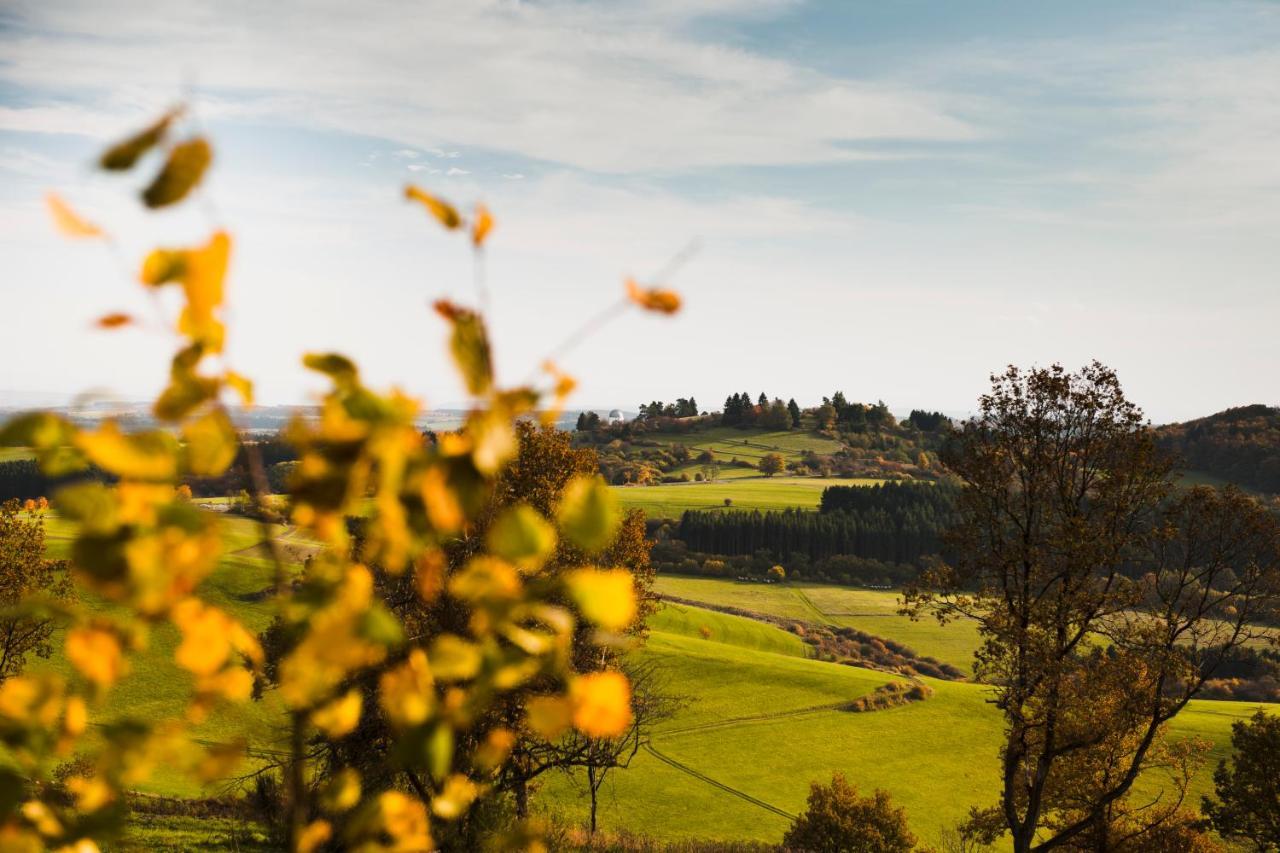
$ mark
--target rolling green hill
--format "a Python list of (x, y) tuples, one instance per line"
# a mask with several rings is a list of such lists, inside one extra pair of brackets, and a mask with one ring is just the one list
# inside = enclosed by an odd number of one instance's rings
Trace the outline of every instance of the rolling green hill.
[(972, 623), (960, 621), (941, 626), (932, 618), (916, 620), (898, 614), (899, 594), (893, 591), (872, 590), (819, 584), (790, 583), (771, 585), (720, 579), (659, 575), (654, 586), (659, 593), (711, 605), (729, 606), (771, 615), (821, 624), (850, 627), (903, 643), (917, 653), (954, 665), (967, 673), (971, 671), (973, 655), (979, 643), (976, 627)]
[(823, 489), (835, 485), (871, 485), (883, 481), (868, 479), (847, 479), (804, 477), (778, 477), (768, 478), (749, 472), (754, 475), (707, 483), (690, 482), (644, 486), (611, 486), (625, 508), (641, 508), (651, 517), (678, 518), (685, 510), (724, 507), (726, 498), (732, 501), (732, 508), (741, 509), (777, 510), (791, 508), (817, 509)]
[[(604, 829), (625, 829), (666, 839), (690, 837), (776, 841), (803, 806), (809, 783), (841, 770), (863, 789), (886, 788), (906, 808), (914, 830), (929, 843), (964, 817), (970, 806), (991, 803), (996, 791), (996, 753), (1001, 725), (982, 684), (925, 680), (935, 693), (927, 700), (885, 710), (858, 713), (842, 708), (897, 676), (815, 660), (800, 637), (759, 621), (685, 605), (667, 605), (653, 616), (648, 644), (638, 653), (657, 667), (666, 690), (686, 700), (682, 710), (656, 728), (649, 748), (640, 752), (629, 769), (612, 773), (602, 793), (601, 820)], [(917, 651), (968, 667), (974, 634), (898, 617), (894, 592), (801, 584), (739, 584), (730, 581), (661, 576), (656, 584), (662, 593), (812, 622), (852, 626), (907, 643)], [(229, 515), (224, 522), (229, 554), (203, 587), (205, 595), (256, 630), (266, 626), (271, 613), (255, 594), (271, 582), (270, 563), (250, 554), (258, 537), (256, 523)], [(163, 716), (176, 711), (187, 676), (173, 664), (174, 631), (158, 629), (95, 719), (109, 719), (121, 713)], [(263, 701), (216, 713), (198, 728), (199, 737), (223, 743), (244, 735), (256, 749), (275, 749), (282, 717), (279, 702), (271, 694)], [(1243, 703), (1197, 702), (1175, 722), (1174, 733), (1201, 736), (1215, 744), (1215, 754), (1197, 778), (1195, 798), (1209, 785), (1209, 769), (1224, 752), (1231, 722), (1249, 715), (1255, 707)], [(235, 846), (234, 826), (175, 817), (130, 832), (153, 849), (183, 849), (193, 844)], [(535, 799), (538, 809), (576, 821), (585, 815), (586, 796), (575, 778), (555, 773), (546, 777)], [(162, 768), (144, 790), (186, 797), (214, 793)], [(50, 552), (66, 551), (67, 525), (50, 514)], [(37, 664), (65, 671), (68, 664), (57, 656)]]
[[(688, 837), (777, 841), (804, 803), (809, 783), (842, 771), (864, 791), (883, 787), (906, 810), (914, 831), (930, 844), (965, 817), (970, 806), (990, 804), (998, 794), (997, 753), (1001, 724), (981, 684), (927, 680), (935, 694), (928, 700), (880, 711), (857, 713), (835, 708), (892, 679), (888, 675), (760, 650), (761, 634), (750, 633), (751, 648), (736, 647), (725, 638), (703, 639), (688, 628), (735, 618), (681, 606), (678, 619), (659, 612), (645, 654), (659, 666), (669, 690), (685, 696), (689, 704), (674, 719), (656, 728), (650, 750), (640, 752), (629, 770), (614, 771), (601, 798), (601, 826), (606, 830), (623, 829), (669, 839)], [(1215, 744), (1212, 755), (1195, 780), (1192, 803), (1211, 786), (1210, 770), (1228, 745), (1231, 722), (1249, 716), (1256, 706), (1243, 703), (1196, 702), (1174, 723), (1173, 736), (1199, 736)], [(538, 799), (543, 809), (577, 820), (586, 813), (585, 793), (572, 777), (555, 776), (548, 779)], [(773, 602), (797, 615), (808, 610), (796, 597), (787, 602), (770, 586), (768, 593), (739, 597), (736, 601)], [(1143, 787), (1153, 791), (1160, 780), (1148, 779)], [(765, 633), (785, 631), (762, 624)]]

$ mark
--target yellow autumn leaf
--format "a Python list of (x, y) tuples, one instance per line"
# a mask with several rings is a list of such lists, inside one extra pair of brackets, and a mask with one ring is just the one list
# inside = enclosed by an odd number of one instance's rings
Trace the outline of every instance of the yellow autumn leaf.
[(646, 310), (670, 315), (678, 312), (681, 306), (681, 297), (673, 291), (655, 288), (644, 288), (633, 279), (627, 279), (626, 284), (627, 296), (630, 301)]
[(215, 409), (195, 420), (187, 422), (183, 427), (183, 434), (186, 444), (187, 470), (192, 474), (203, 477), (216, 477), (222, 475), (235, 459), (238, 448), (237, 433), (227, 413), (221, 409)]
[(564, 489), (557, 511), (557, 521), (559, 528), (571, 543), (589, 553), (597, 553), (613, 542), (621, 521), (621, 515), (616, 497), (600, 476), (579, 476), (573, 478)]
[(469, 560), (462, 570), (450, 576), (447, 585), (451, 595), (467, 602), (514, 600), (521, 593), (521, 582), (518, 572), (511, 564), (495, 557), (482, 555)]
[(177, 477), (177, 447), (171, 435), (161, 431), (128, 434), (121, 432), (115, 420), (103, 421), (97, 430), (80, 432), (74, 436), (75, 445), (97, 466), (122, 478), (152, 481), (171, 481)]
[(217, 231), (205, 246), (187, 253), (185, 273), (182, 280), (187, 302), (179, 321), (179, 331), (194, 340), (201, 341), (213, 352), (221, 351), (224, 333), (223, 325), (215, 316), (224, 299), (224, 282), (231, 246), (231, 237), (224, 231)]
[[(493, 770), (505, 762), (516, 741), (515, 733), (506, 728), (497, 728), (490, 731), (483, 742), (472, 756), (477, 767), (483, 770)], [(566, 723), (560, 729), (567, 727), (567, 713), (565, 717)]]
[(430, 194), (418, 187), (411, 184), (406, 186), (404, 192), (406, 199), (415, 201), (423, 205), (430, 213), (438, 221), (446, 228), (452, 230), (458, 228), (462, 223), (461, 217), (452, 205)]
[(482, 204), (477, 204), (473, 217), (471, 235), (473, 245), (477, 247), (482, 246), (493, 226), (494, 222), (492, 215), (486, 206)]
[(237, 393), (243, 405), (250, 406), (254, 403), (254, 388), (252, 380), (234, 371), (228, 370), (223, 374), (223, 379), (227, 386)]
[(362, 708), (362, 697), (358, 690), (352, 689), (343, 695), (313, 712), (311, 716), (311, 722), (328, 736), (335, 739), (344, 737), (355, 729), (359, 722)]
[(68, 792), (72, 794), (77, 808), (82, 811), (88, 813), (94, 812), (114, 800), (115, 794), (110, 785), (102, 779), (96, 776), (84, 776), (76, 775), (68, 778), (65, 783)]
[(441, 791), (431, 800), (432, 813), (445, 820), (455, 820), (463, 815), (480, 793), (480, 788), (472, 780), (461, 774), (452, 774), (447, 778)]
[(297, 853), (312, 853), (332, 837), (332, 825), (326, 820), (318, 819), (307, 825), (299, 835), (297, 843)]
[(359, 772), (352, 768), (348, 767), (334, 773), (322, 789), (320, 801), (323, 809), (332, 813), (339, 813), (347, 811), (359, 803), (361, 794), (361, 778)]
[(570, 697), (573, 708), (572, 715), (574, 727), (588, 736), (606, 738), (618, 736), (626, 732), (632, 721), (631, 696), (630, 684), (626, 676), (618, 672), (607, 671), (577, 676), (570, 685)]
[(73, 665), (88, 681), (105, 688), (115, 683), (125, 671), (126, 664), (118, 638), (112, 632), (92, 627), (71, 628), (66, 637), (66, 655)]
[(51, 192), (46, 194), (46, 203), (57, 230), (65, 236), (73, 238), (93, 238), (105, 236), (102, 229), (79, 216), (61, 197)]
[(187, 273), (187, 264), (188, 250), (159, 248), (150, 252), (144, 260), (139, 276), (141, 282), (154, 287), (168, 283), (182, 280)]
[(232, 620), (224, 613), (216, 608), (207, 606), (197, 599), (189, 598), (178, 603), (172, 610), (171, 618), (184, 636), (175, 653), (175, 659), (179, 665), (198, 675), (211, 675), (223, 667), (232, 651)]
[(383, 673), (379, 682), (379, 701), (390, 722), (397, 727), (411, 727), (426, 721), (434, 707), (434, 682), (425, 651), (414, 648), (402, 664)]
[(526, 723), (533, 732), (545, 740), (555, 740), (567, 730), (573, 719), (573, 706), (568, 698), (557, 696), (535, 696), (528, 699), (525, 704)]
[(475, 677), (479, 671), (482, 661), (480, 649), (476, 645), (453, 634), (444, 634), (437, 638), (431, 646), (429, 657), (431, 672), (436, 678), (444, 682), (465, 680)]
[(573, 600), (588, 619), (607, 630), (619, 631), (627, 627), (635, 620), (637, 609), (634, 583), (630, 572), (623, 569), (604, 570), (581, 569), (569, 572), (566, 578)]

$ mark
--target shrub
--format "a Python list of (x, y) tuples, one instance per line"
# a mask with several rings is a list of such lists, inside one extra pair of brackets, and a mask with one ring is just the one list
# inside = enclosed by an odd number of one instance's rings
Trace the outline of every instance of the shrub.
[(786, 574), (785, 569), (780, 565), (774, 565), (768, 570), (767, 575), (771, 580), (780, 581), (785, 580)]
[(871, 797), (860, 797), (855, 787), (837, 772), (829, 785), (812, 783), (805, 812), (798, 817), (784, 837), (782, 847), (794, 853), (825, 853), (829, 851), (848, 851), (852, 853), (895, 853), (914, 850), (917, 838), (909, 831), (904, 810), (893, 806), (888, 793), (878, 789)]

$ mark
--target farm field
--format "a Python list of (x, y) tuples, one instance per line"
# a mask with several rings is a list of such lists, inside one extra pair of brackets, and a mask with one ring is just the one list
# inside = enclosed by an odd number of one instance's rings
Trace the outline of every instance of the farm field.
[(883, 481), (872, 479), (842, 479), (838, 478), (778, 477), (768, 478), (757, 474), (750, 477), (741, 477), (708, 483), (684, 483), (647, 486), (611, 486), (625, 508), (641, 508), (651, 517), (678, 518), (685, 510), (724, 508), (726, 498), (732, 501), (731, 509), (781, 510), (791, 508), (814, 509), (818, 507), (823, 490), (830, 486), (870, 486)]
[(25, 447), (0, 447), (0, 462), (6, 462), (30, 459), (34, 459), (34, 452)]
[(821, 454), (832, 454), (844, 446), (839, 442), (804, 430), (768, 432), (727, 427), (717, 427), (686, 434), (650, 434), (645, 437), (662, 444), (684, 444), (695, 455), (704, 450), (711, 450), (722, 464), (735, 458), (754, 463), (771, 451), (779, 453), (789, 462), (798, 460), (805, 450)]
[[(730, 616), (683, 607), (677, 620), (660, 611), (644, 654), (666, 675), (668, 687), (690, 702), (673, 720), (656, 727), (650, 751), (642, 751), (628, 770), (613, 773), (601, 794), (601, 825), (606, 830), (627, 829), (664, 838), (754, 839), (777, 842), (794, 814), (803, 809), (809, 783), (843, 771), (862, 791), (884, 788), (906, 809), (913, 830), (927, 843), (936, 843), (941, 833), (964, 818), (970, 806), (991, 804), (997, 792), (997, 753), (1000, 723), (982, 685), (927, 680), (935, 692), (929, 700), (881, 711), (857, 713), (829, 707), (832, 702), (846, 702), (892, 678), (883, 674), (759, 650), (760, 636), (753, 633), (750, 651), (713, 635)], [(1195, 781), (1192, 802), (1211, 787), (1211, 770), (1229, 742), (1230, 722), (1250, 715), (1256, 707), (1246, 703), (1196, 702), (1174, 723), (1173, 735), (1205, 737), (1215, 747)], [(538, 798), (542, 809), (576, 819), (585, 816), (586, 795), (573, 778), (551, 776)], [(702, 624), (712, 629), (712, 640), (687, 631)], [(762, 624), (767, 631), (787, 632)]]
[(660, 593), (711, 605), (730, 606), (781, 617), (837, 626), (851, 627), (905, 644), (917, 653), (954, 665), (967, 673), (971, 672), (973, 654), (979, 643), (976, 627), (972, 623), (960, 621), (941, 626), (932, 617), (915, 620), (898, 614), (900, 596), (896, 591), (862, 589), (830, 585), (797, 583), (765, 584), (739, 582), (734, 580), (661, 575), (655, 580), (655, 588)]

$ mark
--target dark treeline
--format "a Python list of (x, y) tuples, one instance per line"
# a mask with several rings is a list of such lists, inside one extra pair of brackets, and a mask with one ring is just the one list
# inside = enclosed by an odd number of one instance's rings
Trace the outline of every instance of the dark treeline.
[(1156, 432), (1157, 442), (1165, 449), (1181, 457), (1187, 468), (1202, 471), (1245, 487), (1274, 494), (1280, 492), (1280, 409), (1258, 404), (1230, 409), (1201, 419), (1160, 427)]
[(71, 483), (86, 479), (93, 479), (104, 482), (109, 479), (103, 472), (93, 469), (67, 476), (51, 477), (44, 474), (34, 459), (0, 462), (0, 502), (12, 499), (24, 500), (44, 497), (49, 498), (60, 488)]
[[(864, 493), (840, 507), (817, 513), (796, 510), (774, 511), (686, 511), (682, 517), (677, 537), (693, 552), (732, 556), (768, 551), (784, 559), (800, 554), (813, 561), (843, 554), (896, 564), (918, 564), (922, 558), (940, 552), (941, 534), (950, 521), (956, 490), (948, 485), (894, 484), (874, 487), (834, 487), (826, 492), (837, 490)], [(833, 507), (843, 499), (837, 496), (828, 500), (824, 493), (824, 505)]]
[(958, 493), (958, 486), (944, 481), (936, 484), (905, 481), (890, 481), (872, 486), (832, 486), (824, 489), (820, 502), (820, 513), (846, 512), (863, 513), (881, 509), (898, 519), (915, 510), (938, 517), (941, 523), (946, 523), (954, 509)]
[[(11, 499), (27, 500), (41, 497), (52, 498), (58, 489), (72, 482), (88, 478), (110, 483), (111, 477), (94, 468), (63, 477), (50, 477), (44, 474), (34, 459), (0, 462), (0, 501)], [(188, 479), (186, 483), (197, 497), (234, 495), (249, 488), (248, 469), (245, 451), (241, 446), (234, 464), (221, 476), (217, 478)], [(298, 453), (291, 447), (276, 436), (253, 443), (261, 455), (269, 486), (273, 492), (285, 491), (285, 478)]]

